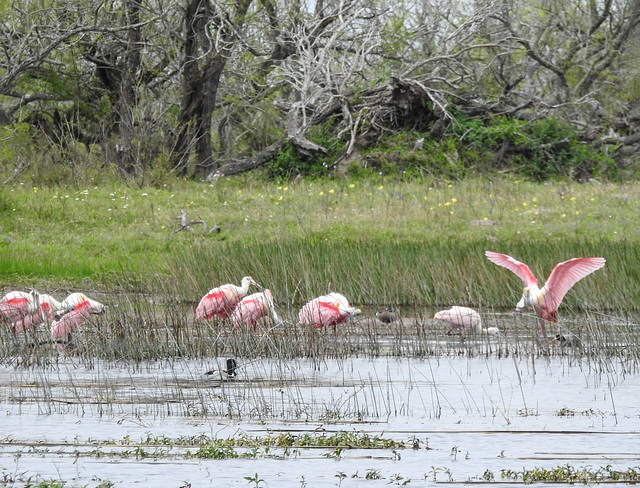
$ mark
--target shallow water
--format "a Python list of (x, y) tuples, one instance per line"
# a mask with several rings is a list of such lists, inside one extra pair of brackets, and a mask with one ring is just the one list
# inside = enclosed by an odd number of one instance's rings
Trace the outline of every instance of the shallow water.
[[(433, 344), (434, 349), (461, 352), (419, 359), (396, 357), (288, 360), (239, 358), (238, 378), (229, 382), (203, 375), (205, 371), (224, 364), (225, 358), (127, 363), (83, 360), (62, 356), (51, 366), (26, 368), (0, 367), (0, 411), (3, 417), (0, 450), (0, 463), (5, 479), (63, 479), (70, 486), (98, 486), (103, 479), (121, 486), (256, 486), (248, 479), (258, 475), (259, 486), (284, 487), (317, 486), (400, 486), (410, 480), (410, 486), (429, 486), (435, 482), (479, 482), (487, 471), (499, 482), (501, 469), (521, 470), (569, 465), (577, 469), (610, 466), (620, 470), (640, 466), (640, 377), (634, 360), (593, 358), (552, 344), (549, 356), (508, 354), (498, 357), (495, 350), (513, 351), (512, 338), (470, 338), (463, 344), (454, 336), (445, 344)], [(273, 435), (280, 432), (313, 433), (319, 430), (365, 432), (400, 441), (419, 440), (419, 449), (343, 449), (337, 457), (334, 448), (275, 449), (254, 459), (202, 460), (184, 457), (198, 447), (138, 445), (148, 437), (210, 436), (221, 439)], [(121, 453), (137, 447), (158, 455), (141, 458)], [(128, 435), (130, 446), (119, 446)]]

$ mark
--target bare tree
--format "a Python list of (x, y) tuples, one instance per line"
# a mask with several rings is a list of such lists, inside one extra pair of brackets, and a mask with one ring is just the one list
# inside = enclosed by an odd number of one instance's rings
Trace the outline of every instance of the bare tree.
[(228, 7), (222, 2), (215, 2), (207, 0), (188, 0), (184, 14), (184, 31), (182, 81), (183, 98), (178, 117), (177, 136), (172, 155), (174, 170), (183, 175), (187, 174), (190, 148), (195, 145), (197, 164), (196, 173), (200, 174), (215, 165), (212, 154), (211, 138), (212, 114), (215, 106), (222, 73), (243, 28), (246, 16), (253, 0), (236, 0)]

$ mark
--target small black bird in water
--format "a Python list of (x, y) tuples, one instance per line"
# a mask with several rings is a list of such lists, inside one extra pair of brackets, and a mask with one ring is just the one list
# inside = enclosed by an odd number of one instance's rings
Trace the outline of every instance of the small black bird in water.
[(220, 379), (224, 380), (228, 380), (235, 379), (237, 375), (237, 364), (236, 360), (232, 358), (228, 358), (226, 361), (226, 369), (220, 370), (211, 370), (205, 373), (205, 375), (216, 375), (220, 376)]
[(396, 315), (391, 307), (386, 307), (384, 308), (380, 308), (376, 311), (375, 316), (380, 322), (387, 324), (396, 321)]

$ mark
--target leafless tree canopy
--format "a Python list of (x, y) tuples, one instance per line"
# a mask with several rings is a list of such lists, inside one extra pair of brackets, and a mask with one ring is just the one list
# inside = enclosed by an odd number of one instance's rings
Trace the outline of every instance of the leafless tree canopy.
[(395, 130), (413, 130), (439, 137), (459, 112), (485, 120), (500, 115), (528, 121), (552, 116), (567, 120), (595, 144), (625, 146), (633, 152), (640, 139), (640, 0), (492, 0), (443, 2), (434, 0), (293, 0), (183, 0), (179, 2), (144, 0), (57, 2), (53, 8), (31, 0), (12, 0), (0, 6), (0, 126), (5, 129), (3, 144), (8, 144), (26, 128), (42, 149), (60, 160), (77, 157), (80, 145), (103, 161), (116, 164), (122, 175), (139, 177), (161, 163), (172, 173), (201, 177), (245, 171), (266, 163), (287, 141), (304, 154), (322, 153), (327, 149), (308, 137), (313, 128), (332, 122), (335, 136), (346, 145), (341, 158)]

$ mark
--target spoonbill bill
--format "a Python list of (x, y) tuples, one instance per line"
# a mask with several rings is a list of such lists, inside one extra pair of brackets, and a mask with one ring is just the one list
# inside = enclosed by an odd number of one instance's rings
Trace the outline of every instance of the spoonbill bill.
[(271, 316), (275, 326), (281, 322), (275, 311), (273, 300), (272, 290), (266, 289), (264, 291), (252, 294), (247, 296), (241, 300), (233, 311), (230, 318), (234, 325), (239, 328), (242, 324), (251, 327), (255, 330), (257, 327), (257, 321), (263, 317), (267, 316)]
[(466, 331), (470, 331), (477, 334), (486, 335), (499, 335), (499, 329), (495, 327), (484, 328), (482, 325), (482, 320), (480, 315), (477, 311), (467, 307), (453, 306), (450, 309), (437, 312), (433, 318), (442, 321), (448, 324), (451, 328), (447, 331), (447, 335), (452, 335), (452, 331), (455, 329), (459, 330), (461, 338), (464, 339)]
[(342, 295), (338, 293), (333, 292), (326, 295), (315, 298), (303, 306), (299, 312), (299, 322), (302, 324), (311, 324), (318, 328), (326, 326), (333, 326), (344, 323), (353, 317), (361, 313), (361, 310), (350, 306), (346, 298)]
[(249, 276), (245, 276), (241, 281), (241, 286), (237, 286), (232, 284), (227, 284), (211, 289), (201, 300), (196, 308), (195, 315), (195, 320), (210, 319), (216, 316), (223, 318), (229, 318), (239, 301), (245, 297), (248, 292), (250, 285), (261, 287)]
[(507, 255), (486, 250), (485, 255), (491, 261), (512, 271), (522, 280), (525, 286), (522, 297), (516, 306), (516, 310), (521, 310), (526, 307), (532, 308), (541, 320), (542, 331), (545, 332), (544, 320), (557, 323), (557, 310), (565, 295), (575, 283), (604, 266), (606, 261), (603, 257), (574, 258), (557, 264), (553, 269), (542, 289), (538, 287), (538, 282), (528, 266)]

